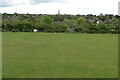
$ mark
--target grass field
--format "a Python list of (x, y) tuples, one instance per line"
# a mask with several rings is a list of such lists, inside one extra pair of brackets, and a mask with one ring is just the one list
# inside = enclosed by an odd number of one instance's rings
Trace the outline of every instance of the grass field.
[(113, 78), (118, 77), (118, 41), (118, 36), (113, 34), (87, 34), (57, 33), (58, 34), (52, 33), (13, 33), (7, 32), (9, 33), (3, 33), (3, 77), (6, 78)]

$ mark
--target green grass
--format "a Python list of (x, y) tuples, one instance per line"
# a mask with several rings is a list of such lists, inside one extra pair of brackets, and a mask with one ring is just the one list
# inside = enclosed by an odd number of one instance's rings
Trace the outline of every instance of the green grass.
[(10, 33), (3, 33), (3, 77), (6, 78), (114, 78), (118, 77), (118, 36), (113, 34), (79, 34), (59, 33), (58, 34), (52, 33), (12, 33), (8, 32)]

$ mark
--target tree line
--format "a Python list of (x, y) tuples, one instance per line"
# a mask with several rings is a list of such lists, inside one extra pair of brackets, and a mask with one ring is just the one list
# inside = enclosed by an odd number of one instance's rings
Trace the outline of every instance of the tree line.
[(62, 32), (69, 32), (88, 33), (119, 33), (118, 21), (118, 17), (117, 15), (107, 14), (103, 15), (103, 14), (98, 15), (98, 16), (90, 14), (86, 15), (55, 15), (39, 14), (20, 14), (16, 13), (12, 14), (3, 13), (2, 16), (2, 31), (5, 32), (33, 32), (33, 29), (37, 29), (40, 32), (57, 32), (55, 33)]

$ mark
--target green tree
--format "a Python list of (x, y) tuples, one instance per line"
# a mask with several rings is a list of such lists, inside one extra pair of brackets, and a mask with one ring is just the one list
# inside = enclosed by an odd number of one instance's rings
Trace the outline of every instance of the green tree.
[(53, 20), (51, 17), (44, 17), (43, 22), (44, 22), (48, 24), (52, 24)]
[(64, 19), (64, 23), (70, 28), (76, 28), (74, 27), (78, 25), (78, 24), (76, 20), (72, 19), (68, 20), (67, 18), (65, 21)]
[(96, 24), (92, 23), (90, 23), (87, 25), (87, 29), (90, 30), (98, 30), (98, 26), (97, 28)]
[(86, 19), (84, 17), (81, 17), (77, 18), (77, 21), (79, 25), (84, 25), (86, 23)]
[(78, 17), (80, 18), (76, 18), (78, 19), (76, 20), (78, 24), (78, 26), (76, 26), (75, 30), (78, 32), (82, 30), (85, 30), (86, 28), (87, 23), (85, 18), (83, 17)]
[(54, 32), (67, 32), (68, 30), (68, 26), (64, 24), (55, 23), (53, 28)]
[(100, 31), (101, 30), (106, 30), (107, 28), (106, 24), (102, 22), (98, 24), (97, 25)]
[(29, 21), (30, 23), (35, 24), (36, 22), (35, 18), (31, 15), (29, 15), (28, 23)]

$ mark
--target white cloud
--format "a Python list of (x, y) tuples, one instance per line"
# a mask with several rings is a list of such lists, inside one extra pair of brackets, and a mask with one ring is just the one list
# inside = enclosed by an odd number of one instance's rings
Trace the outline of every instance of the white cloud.
[(14, 6), (23, 5), (29, 4), (29, 0), (14, 0), (11, 2)]
[[(35, 5), (34, 3), (34, 5), (30, 3), (30, 0), (12, 0), (11, 4), (14, 6), (2, 7), (1, 6), (0, 10), (3, 14), (3, 12), (12, 13), (16, 12), (19, 13), (26, 13), (41, 14), (57, 14), (58, 9), (60, 9), (61, 13), (64, 14), (97, 14), (97, 15), (101, 13), (106, 14), (118, 14), (118, 0), (62, 0), (49, 2), (49, 0), (48, 0), (47, 4), (46, 2), (44, 3), (39, 2), (39, 3)], [(60, 1), (62, 2), (59, 2)]]

